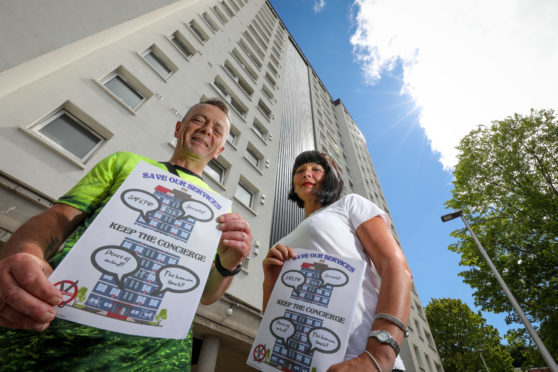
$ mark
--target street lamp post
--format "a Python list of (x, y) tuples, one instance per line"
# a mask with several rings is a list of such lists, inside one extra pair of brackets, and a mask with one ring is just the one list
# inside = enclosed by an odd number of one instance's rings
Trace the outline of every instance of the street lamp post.
[(479, 250), (483, 256), (512, 305), (522, 321), (542, 356), (552, 372), (558, 372), (558, 367), (542, 341), (525, 315), (511, 292), (502, 278), (480, 242), (463, 215), (462, 210), (460, 210), (441, 216), (442, 222), (446, 222), (454, 219), (460, 217), (477, 245)]

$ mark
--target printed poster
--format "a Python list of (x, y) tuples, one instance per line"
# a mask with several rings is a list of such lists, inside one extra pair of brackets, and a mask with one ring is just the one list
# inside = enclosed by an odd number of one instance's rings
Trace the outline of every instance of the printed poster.
[(361, 289), (365, 265), (364, 261), (333, 256), (325, 253), (300, 249), (295, 249), (296, 258), (286, 261), (273, 290), (249, 356), (247, 363), (260, 371), (278, 371), (319, 372), (326, 371), (331, 365), (341, 362), (344, 358), (358, 295)]
[(50, 277), (50, 281), (60, 288), (64, 297), (57, 311), (57, 317), (86, 325), (122, 333), (143, 336), (166, 338), (185, 338), (190, 328), (206, 282), (221, 235), (215, 218), (230, 211), (231, 201), (182, 179), (166, 171), (141, 161), (131, 173)]

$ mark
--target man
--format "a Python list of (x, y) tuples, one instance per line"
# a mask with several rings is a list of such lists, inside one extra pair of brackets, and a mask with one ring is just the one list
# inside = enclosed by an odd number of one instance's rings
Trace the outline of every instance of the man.
[[(192, 331), (185, 340), (158, 339), (120, 334), (65, 321), (55, 318), (55, 308), (62, 300), (60, 292), (46, 279), (52, 271), (51, 264), (56, 266), (70, 249), (139, 161), (142, 160), (177, 174), (184, 179), (205, 188), (210, 188), (200, 179), (203, 169), (211, 159), (217, 158), (222, 151), (230, 129), (228, 106), (222, 100), (212, 99), (193, 106), (181, 121), (177, 122), (174, 135), (178, 142), (170, 160), (166, 165), (132, 153), (118, 152), (101, 161), (76, 185), (51, 208), (39, 215), (32, 218), (18, 229), (0, 252), (0, 326), (4, 327), (0, 331), (1, 368), (17, 370), (143, 370), (154, 369), (161, 370), (190, 370)], [(237, 214), (229, 213), (219, 217), (217, 227), (222, 233), (215, 265), (211, 271), (201, 299), (202, 304), (212, 304), (224, 293), (244, 258), (249, 255), (252, 237), (248, 223)], [(66, 240), (64, 248), (56, 254), (59, 245)]]

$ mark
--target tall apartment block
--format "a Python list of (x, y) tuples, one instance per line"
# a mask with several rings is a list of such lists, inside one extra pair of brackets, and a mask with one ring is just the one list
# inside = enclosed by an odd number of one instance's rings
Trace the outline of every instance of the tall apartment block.
[[(261, 262), (270, 246), (294, 227), (303, 217), (302, 210), (286, 200), (294, 157), (303, 150), (316, 149), (327, 152), (339, 163), (347, 183), (346, 191), (361, 194), (389, 212), (363, 136), (341, 100), (333, 99), (269, 2), (265, 0), (156, 0), (139, 2), (134, 0), (83, 0), (38, 2), (0, 0), (0, 132), (0, 244), (4, 243), (24, 221), (48, 207), (74, 184), (98, 161), (115, 151), (132, 151), (164, 162), (172, 154), (174, 126), (192, 104), (209, 97), (220, 97), (228, 101), (232, 109), (232, 126), (225, 152), (207, 167), (204, 178), (214, 190), (233, 200), (233, 210), (242, 214), (250, 224), (254, 235), (252, 251), (224, 297), (212, 306), (200, 306), (194, 321), (195, 341), (193, 371), (251, 371), (245, 362), (261, 318)], [(410, 335), (403, 344), (401, 355), (409, 371), (442, 371), (441, 363), (416, 290), (413, 286)]]

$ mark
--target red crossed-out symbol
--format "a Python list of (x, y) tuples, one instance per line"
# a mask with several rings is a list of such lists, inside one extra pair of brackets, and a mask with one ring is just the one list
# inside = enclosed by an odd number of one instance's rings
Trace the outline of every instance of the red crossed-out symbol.
[(77, 296), (78, 289), (77, 285), (78, 281), (63, 280), (53, 284), (58, 287), (62, 295), (62, 302), (57, 306), (62, 308), (71, 301)]
[(254, 360), (258, 362), (262, 362), (265, 358), (266, 354), (266, 349), (264, 344), (260, 344), (254, 348), (253, 355)]

